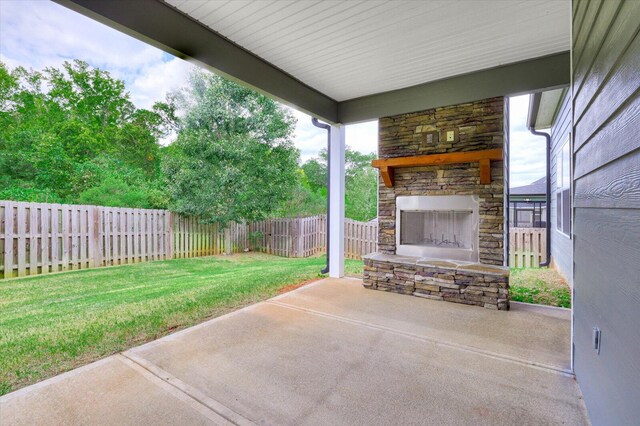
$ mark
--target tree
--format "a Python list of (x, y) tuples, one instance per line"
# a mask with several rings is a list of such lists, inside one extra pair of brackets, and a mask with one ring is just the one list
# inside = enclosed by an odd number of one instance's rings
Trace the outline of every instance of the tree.
[(79, 194), (100, 183), (111, 173), (136, 177), (135, 181), (122, 181), (134, 191), (148, 192), (147, 204), (158, 198), (156, 183), (159, 173), (159, 150), (158, 139), (170, 132), (174, 119), (171, 105), (158, 103), (150, 110), (136, 108), (131, 101), (122, 81), (112, 78), (108, 72), (91, 67), (87, 63), (78, 60), (64, 63), (60, 69), (50, 67), (40, 72), (18, 67), (11, 71), (0, 62), (0, 167), (4, 172), (0, 174), (1, 196), (26, 201), (50, 201), (79, 202)]
[(307, 179), (309, 186), (313, 191), (317, 192), (323, 189), (326, 191), (328, 179), (327, 158), (327, 152), (324, 148), (320, 153), (318, 158), (312, 158), (308, 160), (301, 166)]
[(277, 210), (273, 212), (272, 216), (277, 218), (300, 217), (325, 214), (327, 205), (327, 194), (326, 189), (321, 189), (315, 192), (311, 187), (303, 169), (301, 167), (298, 171), (298, 179), (290, 197), (280, 204)]
[(352, 219), (362, 221), (368, 221), (377, 217), (377, 198), (378, 192), (377, 170), (370, 167), (355, 171), (347, 183), (345, 183), (345, 216)]
[(204, 222), (217, 222), (224, 225), (230, 221), (250, 221), (263, 219), (271, 214), (284, 202), (290, 198), (297, 182), (297, 169), (298, 151), (293, 145), (291, 138), (295, 122), (292, 116), (273, 100), (215, 75), (196, 70), (190, 77), (190, 85), (170, 95), (171, 102), (182, 115), (179, 125), (179, 137), (164, 153), (162, 169), (165, 175), (167, 189), (171, 199), (171, 209), (180, 213), (197, 216)]
[(96, 186), (90, 188), (83, 192), (79, 196), (79, 202), (83, 204), (95, 205), (113, 207), (129, 207), (146, 208), (150, 207), (147, 198), (146, 193), (142, 190), (131, 187), (123, 181), (113, 177), (111, 177)]
[[(377, 217), (377, 173), (371, 166), (371, 161), (376, 158), (375, 153), (363, 154), (346, 146), (345, 155), (345, 216), (355, 220), (366, 221)], [(326, 194), (328, 173), (327, 168), (328, 151), (324, 149), (319, 152), (318, 158), (312, 158), (303, 164), (302, 168), (308, 180), (310, 189), (317, 194)]]
[(169, 203), (168, 197), (162, 189), (161, 181), (157, 179), (149, 180), (143, 169), (131, 167), (121, 160), (105, 155), (101, 155), (92, 160), (75, 165), (71, 185), (79, 191), (77, 199), (81, 204), (101, 205), (115, 207), (157, 208), (166, 209)]

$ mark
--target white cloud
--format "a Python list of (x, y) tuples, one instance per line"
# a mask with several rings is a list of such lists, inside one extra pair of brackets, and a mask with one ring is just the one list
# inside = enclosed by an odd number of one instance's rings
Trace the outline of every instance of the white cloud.
[[(295, 131), (295, 143), (301, 152), (301, 162), (304, 162), (312, 158), (317, 156), (321, 149), (325, 148), (327, 144), (327, 136), (325, 130), (315, 127), (311, 121), (311, 117), (305, 113), (292, 109), (290, 110), (297, 120)], [(377, 121), (348, 125), (346, 127), (345, 135), (346, 143), (350, 148), (363, 153), (377, 152), (377, 134), (378, 130)]]
[(535, 136), (530, 133), (526, 126), (529, 101), (529, 95), (524, 95), (510, 98), (510, 114), (509, 118), (510, 130), (509, 140), (510, 154), (510, 187), (516, 187), (526, 185), (545, 176), (546, 171), (546, 160), (545, 139), (539, 136)]
[(133, 102), (140, 108), (149, 108), (155, 101), (164, 100), (167, 92), (184, 84), (189, 71), (193, 66), (158, 49), (59, 5), (48, 1), (27, 1), (1, 0), (0, 5), (0, 59), (12, 68), (18, 65), (39, 70), (49, 67), (60, 67), (65, 60), (81, 59), (95, 67), (108, 71), (113, 77), (124, 80)]
[(0, 26), (2, 33), (0, 45), (3, 55), (23, 64), (38, 69), (48, 66), (57, 66), (64, 61), (77, 58), (85, 60), (95, 66), (102, 67), (107, 66), (118, 78), (123, 78), (125, 74), (134, 73), (142, 66), (150, 62), (163, 60), (164, 52), (52, 2), (3, 0), (0, 4)]
[(311, 121), (311, 116), (299, 111), (289, 108), (292, 113), (295, 117), (297, 121), (294, 133), (294, 141), (296, 146), (300, 151), (301, 162), (305, 162), (311, 158), (316, 157), (321, 149), (326, 147), (327, 143), (327, 138), (326, 131), (313, 125)]
[(355, 150), (364, 153), (377, 153), (378, 145), (378, 120), (346, 126), (346, 144)]
[(178, 58), (174, 57), (165, 62), (156, 62), (143, 66), (128, 87), (131, 92), (133, 102), (139, 107), (146, 108), (150, 108), (154, 102), (165, 99), (168, 92), (177, 88), (185, 84), (191, 71), (193, 70), (195, 66)]

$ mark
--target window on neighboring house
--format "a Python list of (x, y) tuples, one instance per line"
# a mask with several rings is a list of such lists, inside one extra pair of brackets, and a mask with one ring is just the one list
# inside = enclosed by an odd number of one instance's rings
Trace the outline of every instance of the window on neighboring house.
[(571, 236), (571, 158), (570, 139), (569, 136), (556, 156), (556, 199), (557, 221), (557, 230), (568, 236)]

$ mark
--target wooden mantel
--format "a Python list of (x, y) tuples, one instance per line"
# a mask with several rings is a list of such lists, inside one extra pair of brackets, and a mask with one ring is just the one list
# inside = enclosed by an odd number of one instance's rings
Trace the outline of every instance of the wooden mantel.
[(502, 149), (492, 149), (487, 150), (464, 152), (458, 152), (394, 158), (372, 160), (372, 167), (380, 169), (380, 174), (384, 182), (387, 187), (393, 187), (394, 183), (394, 168), (429, 166), (447, 164), (472, 163), (477, 162), (480, 164), (480, 184), (490, 184), (491, 180), (490, 161), (503, 161), (503, 153)]

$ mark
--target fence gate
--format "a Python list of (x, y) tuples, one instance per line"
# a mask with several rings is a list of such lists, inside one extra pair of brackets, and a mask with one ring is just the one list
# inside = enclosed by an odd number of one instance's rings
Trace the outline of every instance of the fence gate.
[(509, 231), (509, 265), (512, 267), (522, 268), (537, 267), (542, 263), (546, 261), (546, 228), (520, 228), (512, 227)]

